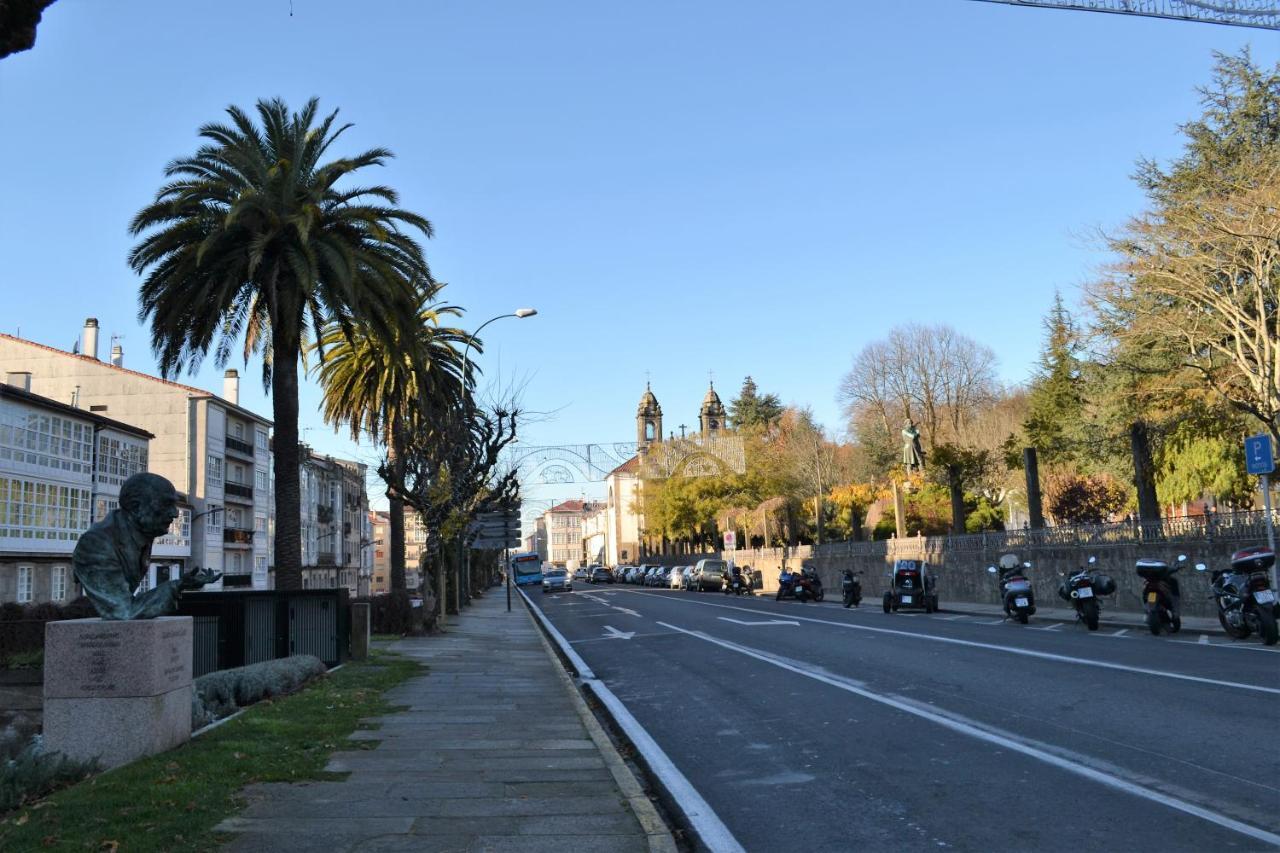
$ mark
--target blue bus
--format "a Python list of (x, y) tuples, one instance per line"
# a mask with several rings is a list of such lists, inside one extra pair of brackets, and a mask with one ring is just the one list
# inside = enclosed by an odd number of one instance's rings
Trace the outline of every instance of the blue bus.
[(509, 563), (512, 581), (517, 585), (541, 584), (543, 579), (542, 570), (542, 560), (536, 552), (512, 554)]

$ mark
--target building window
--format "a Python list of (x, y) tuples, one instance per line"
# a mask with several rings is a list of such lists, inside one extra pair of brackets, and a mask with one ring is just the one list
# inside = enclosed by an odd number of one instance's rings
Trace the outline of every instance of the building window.
[(265, 452), (268, 446), (268, 438), (267, 431), (261, 427), (256, 430), (256, 440), (257, 438), (256, 448)]
[(31, 602), (33, 597), (33, 574), (34, 570), (32, 566), (19, 566), (17, 572), (17, 596), (16, 601), (21, 604)]
[(227, 516), (226, 521), (227, 528), (239, 529), (243, 529), (242, 518), (242, 512), (239, 508), (229, 507), (225, 511)]
[(120, 486), (129, 476), (148, 470), (148, 451), (145, 445), (125, 440), (105, 434), (100, 434), (98, 440), (97, 456), (94, 467), (95, 482)]
[(216, 505), (211, 505), (206, 518), (206, 533), (207, 537), (214, 537), (221, 536), (222, 532), (223, 522), (222, 516), (223, 512), (222, 508)]
[(105, 519), (108, 513), (117, 509), (119, 504), (117, 499), (109, 498), (102, 496), (95, 498), (93, 518), (94, 524)]
[(93, 430), (91, 425), (63, 417), (12, 410), (0, 411), (0, 461), (10, 461), (20, 464), (74, 473), (91, 473), (93, 458)]
[(179, 509), (179, 516), (174, 519), (166, 533), (154, 542), (158, 545), (188, 546), (190, 542), (191, 526), (191, 509), (183, 507)]
[(213, 454), (208, 454), (207, 461), (207, 478), (209, 486), (221, 487), (223, 483), (223, 457)]
[(67, 590), (67, 567), (62, 565), (57, 565), (52, 567), (51, 580), (51, 601), (60, 602), (66, 600)]
[(235, 439), (243, 440), (245, 431), (244, 424), (240, 422), (233, 422), (233, 431)]
[(265, 500), (267, 496), (268, 486), (268, 476), (265, 469), (257, 469), (255, 479), (255, 488)]
[(266, 518), (265, 514), (255, 514), (254, 523), (254, 530), (256, 534), (266, 534)]
[(227, 478), (228, 482), (240, 485), (247, 485), (245, 470), (244, 466), (238, 463), (232, 463), (228, 465)]
[(89, 525), (91, 509), (91, 494), (87, 489), (10, 477), (0, 477), (0, 538), (15, 538), (33, 540), (75, 541)]

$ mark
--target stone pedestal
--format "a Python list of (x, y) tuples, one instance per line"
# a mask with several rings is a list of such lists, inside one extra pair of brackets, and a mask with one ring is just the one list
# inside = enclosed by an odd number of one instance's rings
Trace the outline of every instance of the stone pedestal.
[(187, 615), (146, 620), (107, 621), (96, 618), (47, 622), (44, 671), (44, 737), (46, 747), (78, 760), (97, 758), (105, 769), (178, 746), (191, 738), (193, 619)]
[(349, 657), (353, 660), (364, 660), (368, 658), (371, 638), (371, 609), (369, 603), (356, 603), (351, 605), (351, 617), (350, 624), (351, 628), (350, 651)]

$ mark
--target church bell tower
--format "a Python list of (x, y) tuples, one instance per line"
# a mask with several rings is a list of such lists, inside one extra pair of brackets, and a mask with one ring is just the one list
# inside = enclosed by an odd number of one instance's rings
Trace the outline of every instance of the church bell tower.
[(719, 435), (725, 427), (726, 415), (725, 407), (711, 383), (705, 396), (700, 410), (699, 419), (701, 434), (703, 438), (707, 438)]
[(646, 390), (639, 403), (637, 414), (637, 452), (644, 455), (650, 445), (662, 441), (662, 410), (647, 381)]

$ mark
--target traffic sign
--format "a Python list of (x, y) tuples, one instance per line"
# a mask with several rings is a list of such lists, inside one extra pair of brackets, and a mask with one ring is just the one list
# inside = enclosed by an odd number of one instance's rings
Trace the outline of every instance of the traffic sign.
[(736, 530), (728, 530), (723, 533), (724, 550), (729, 551), (736, 550)]
[(1270, 436), (1264, 433), (1246, 438), (1244, 443), (1246, 462), (1246, 469), (1248, 474), (1264, 475), (1272, 473), (1275, 469), (1273, 450)]
[(471, 543), (470, 547), (477, 550), (488, 549), (503, 549), (505, 548), (516, 549), (520, 548), (522, 543), (519, 538), (495, 537), (494, 538), (482, 537), (475, 540)]

